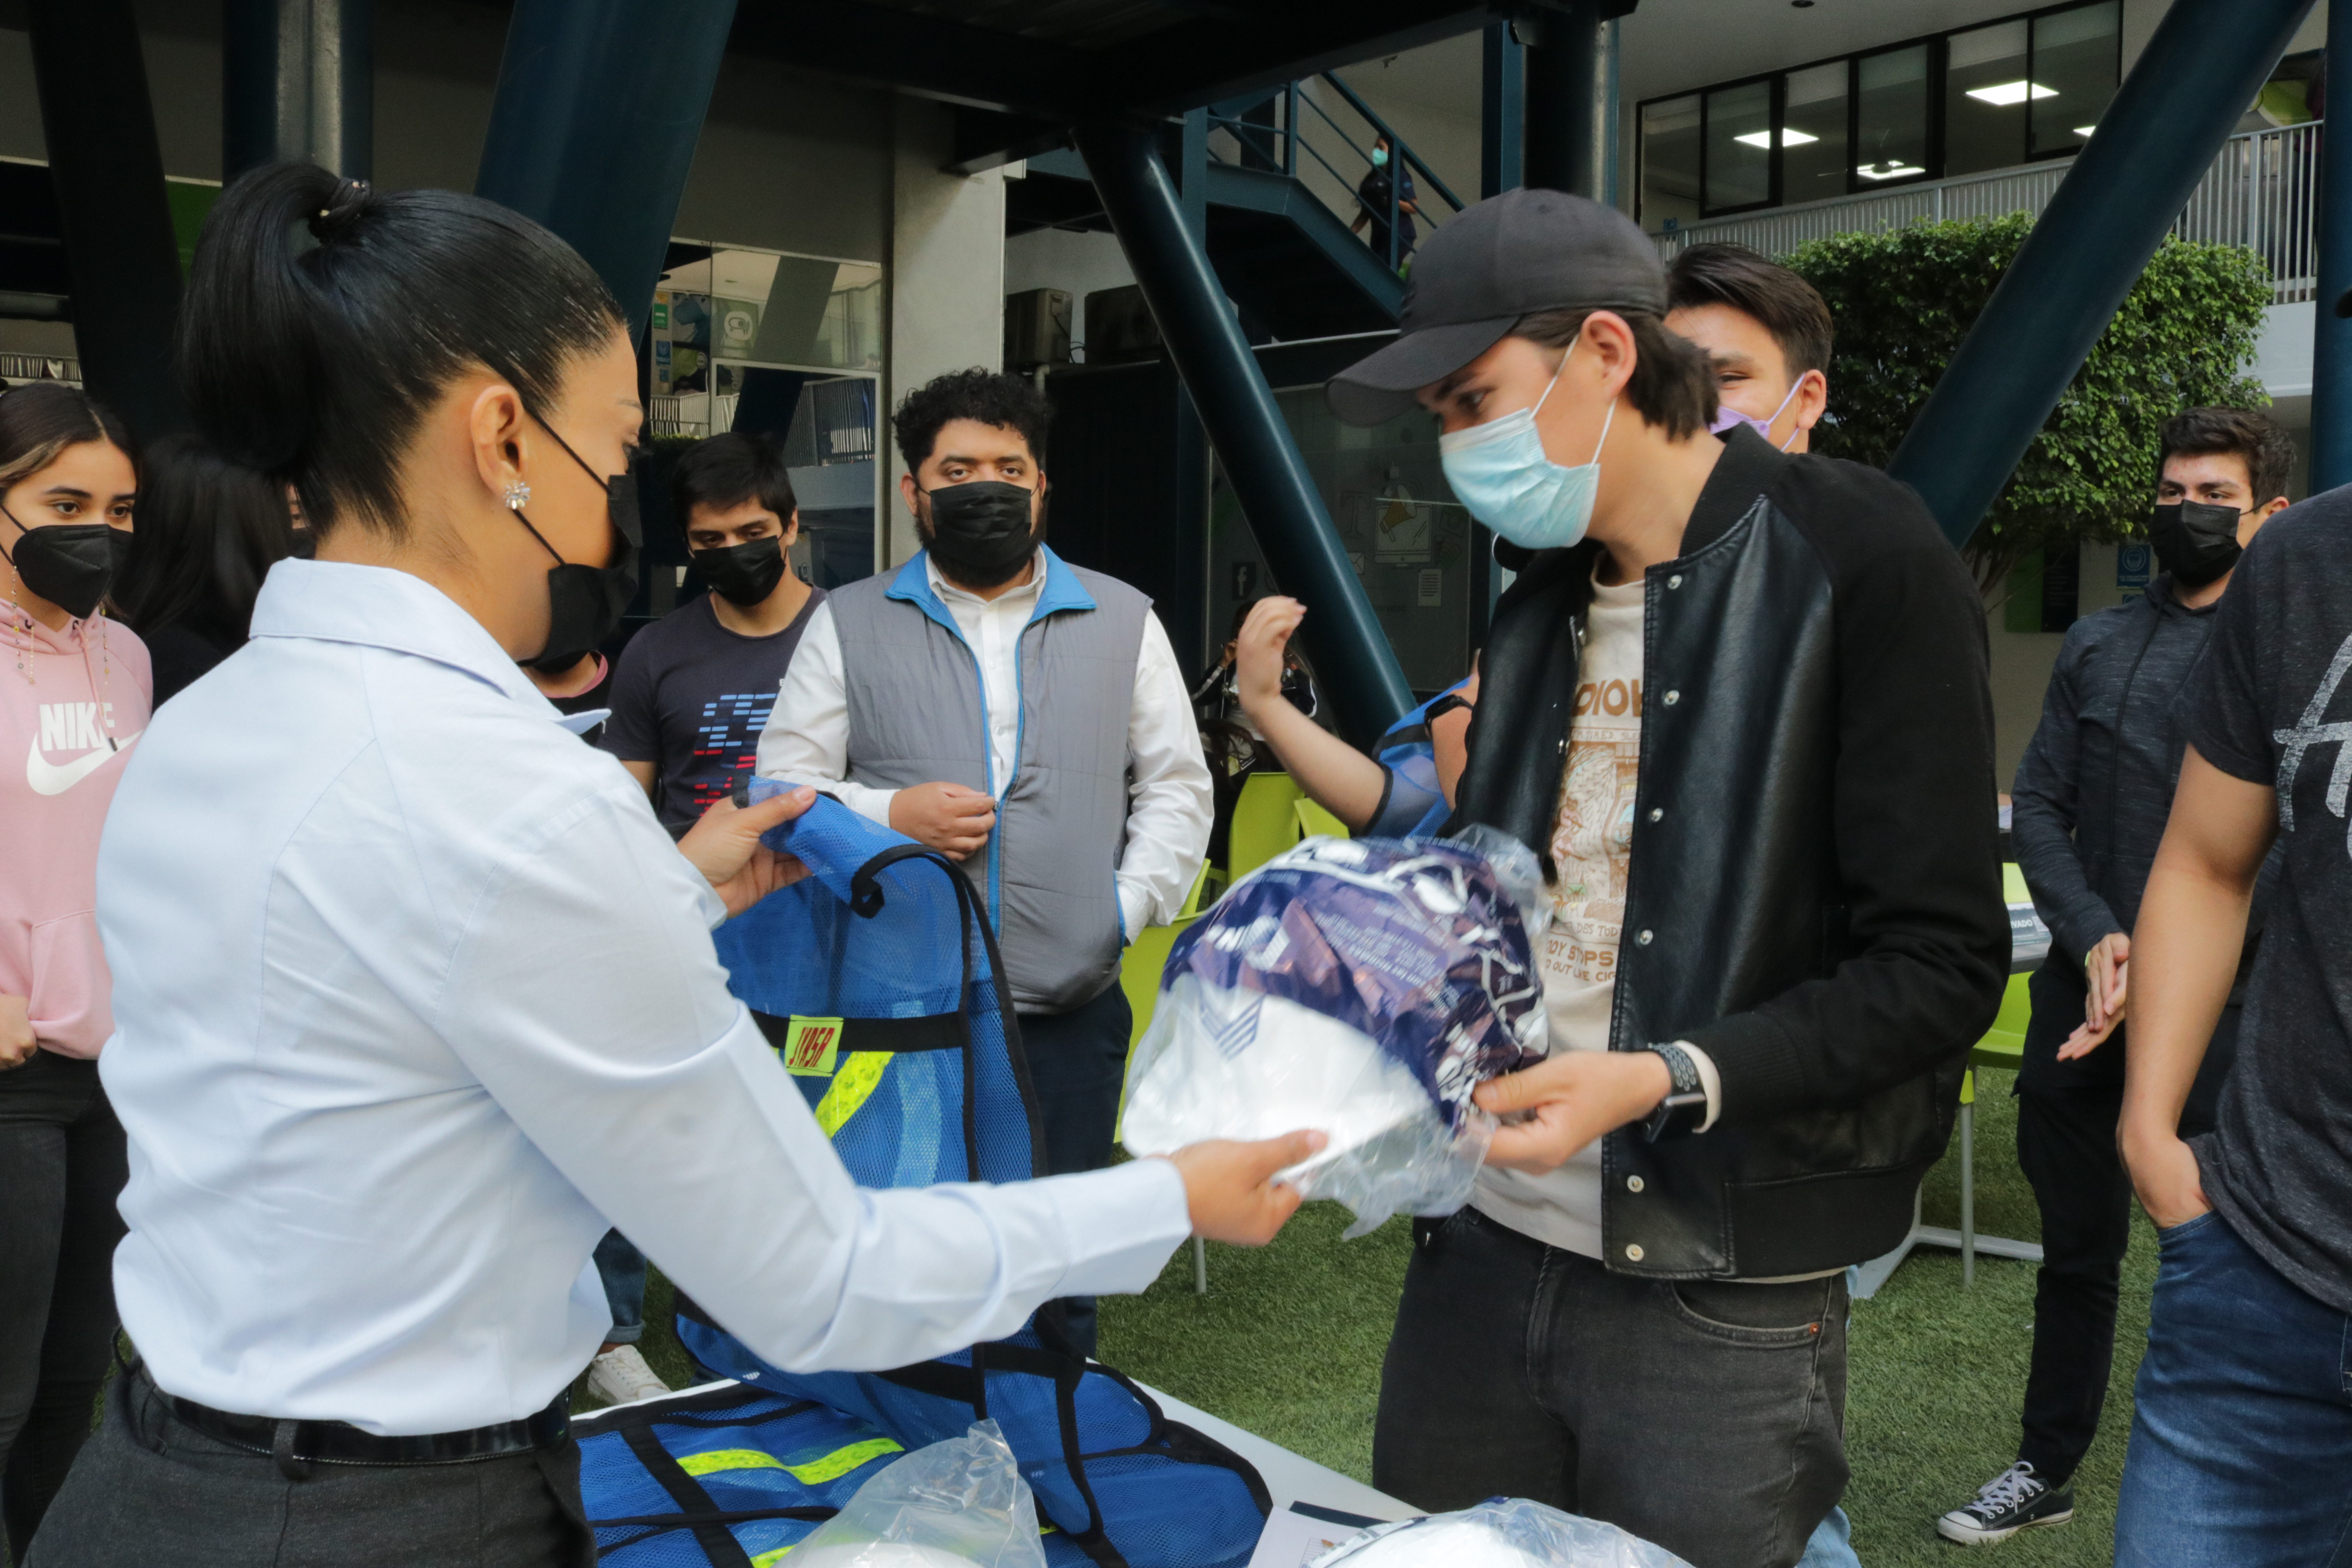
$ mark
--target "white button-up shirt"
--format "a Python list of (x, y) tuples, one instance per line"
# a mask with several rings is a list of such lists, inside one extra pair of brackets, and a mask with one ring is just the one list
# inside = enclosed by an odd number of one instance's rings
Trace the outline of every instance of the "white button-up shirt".
[[(1205, 858), (1213, 813), (1212, 786), (1187, 687), (1159, 617), (1145, 616), (1129, 721), (1129, 806), (1117, 879), (1122, 931), (1130, 938), (1149, 925), (1167, 923), (1181, 910)], [(867, 818), (887, 826), (896, 791), (847, 783), (849, 719), (841, 640), (830, 599), (813, 613), (758, 744), (756, 771), (762, 775), (817, 784)], [(923, 559), (929, 584), (949, 609), (979, 666), (989, 723), (991, 793), (1000, 796), (1015, 773), (1020, 729), (1018, 646), (1045, 584), (1044, 556), (1036, 558), (1027, 582), (990, 600), (948, 583), (926, 552)]]
[(342, 1421), (384, 1435), (461, 1430), (539, 1411), (583, 1370), (610, 1325), (591, 1251), (614, 1224), (761, 1356), (786, 1369), (886, 1369), (1008, 1333), (1049, 1297), (1142, 1289), (1189, 1231), (1182, 1180), (1165, 1161), (1020, 1184), (869, 1192), (853, 1185), (800, 1094), (726, 984), (708, 931), (724, 912), (617, 762), (575, 739), (479, 624), (423, 580), (391, 569), (288, 560), (274, 567), (254, 614), (252, 642), (158, 714), (128, 769), (102, 837), (97, 893), (118, 1022), (100, 1071), (131, 1143), (116, 1282), (123, 1321), (163, 1390), (236, 1413)]

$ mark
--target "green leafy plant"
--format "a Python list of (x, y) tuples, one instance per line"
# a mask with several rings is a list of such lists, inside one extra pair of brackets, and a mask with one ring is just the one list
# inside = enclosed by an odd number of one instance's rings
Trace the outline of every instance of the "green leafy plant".
[[(2242, 247), (2189, 243), (2168, 237), (2149, 262), (2015, 470), (1966, 551), (1980, 588), (1990, 593), (2033, 550), (2140, 536), (2153, 490), (2161, 421), (2181, 409), (2200, 405), (2264, 406), (2270, 399), (2246, 373), (2273, 288), (2269, 270), (2256, 252)], [(1828, 416), (1813, 437), (1813, 450), (1881, 467), (1890, 459), (2031, 229), (2032, 218), (2021, 213), (1999, 218), (1917, 224), (1882, 232), (1842, 234), (1809, 243), (1780, 258), (1822, 293), (1836, 325)]]

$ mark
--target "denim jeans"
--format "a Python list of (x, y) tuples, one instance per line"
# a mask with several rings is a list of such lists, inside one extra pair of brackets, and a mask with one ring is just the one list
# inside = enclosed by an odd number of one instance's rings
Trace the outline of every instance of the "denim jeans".
[(606, 1342), (619, 1346), (640, 1342), (644, 1332), (643, 1313), (648, 1266), (645, 1256), (616, 1230), (610, 1230), (599, 1243), (593, 1256), (613, 1315)]
[(2243, 1243), (2218, 1212), (2159, 1232), (2160, 1255), (2147, 1347), (2135, 1386), (2136, 1410), (2118, 1507), (2115, 1563), (2121, 1568), (2352, 1568), (2352, 1318), (2302, 1292)]
[(1843, 1447), (1847, 1300), (1843, 1276), (1780, 1285), (1656, 1280), (1611, 1273), (1594, 1259), (1545, 1246), (1470, 1209), (1440, 1223), (1421, 1222), (1384, 1369), (1375, 1436), (1374, 1485), (1431, 1511), (1464, 1508), (1493, 1495), (1520, 1496), (1615, 1523), (1702, 1568), (1792, 1568), (1836, 1503), (1849, 1474)]

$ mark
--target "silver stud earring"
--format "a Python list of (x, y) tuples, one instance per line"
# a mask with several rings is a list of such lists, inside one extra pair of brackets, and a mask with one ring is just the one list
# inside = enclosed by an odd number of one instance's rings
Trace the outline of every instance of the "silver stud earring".
[(530, 489), (527, 482), (518, 479), (508, 483), (503, 494), (504, 502), (511, 510), (519, 511), (529, 502)]

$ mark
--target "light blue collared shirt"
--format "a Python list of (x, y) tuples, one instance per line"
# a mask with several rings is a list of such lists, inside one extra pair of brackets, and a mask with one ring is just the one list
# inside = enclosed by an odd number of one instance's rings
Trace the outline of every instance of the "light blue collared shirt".
[(125, 1326), (163, 1390), (243, 1415), (347, 1421), (379, 1434), (445, 1432), (521, 1417), (542, 1408), (587, 1364), (610, 1324), (591, 1250), (614, 1224), (762, 1357), (786, 1369), (887, 1369), (1010, 1332), (1042, 1300), (1066, 1294), (1141, 1290), (1189, 1232), (1183, 1183), (1165, 1161), (1014, 1185), (880, 1192), (857, 1189), (722, 974), (708, 932), (724, 912), (617, 762), (576, 740), (480, 625), (434, 587), (404, 572), (293, 560), (274, 567), (253, 616), (253, 641), (160, 711), (130, 764), (105, 828), (98, 873), (99, 919), (113, 975), (116, 1026), (100, 1073), (131, 1144), (115, 1283)]

